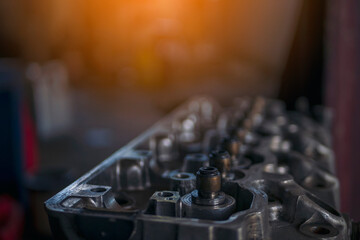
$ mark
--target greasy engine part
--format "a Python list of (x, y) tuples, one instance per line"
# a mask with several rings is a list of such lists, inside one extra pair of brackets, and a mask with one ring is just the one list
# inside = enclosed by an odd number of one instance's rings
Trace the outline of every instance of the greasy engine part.
[(54, 237), (58, 239), (255, 239), (356, 239), (359, 235), (359, 224), (354, 222), (346, 215), (339, 213), (339, 183), (335, 175), (334, 158), (328, 127), (320, 121), (329, 122), (325, 115), (316, 120), (310, 117), (311, 113), (288, 112), (281, 101), (261, 98), (236, 98), (232, 106), (222, 108), (214, 101), (208, 98), (197, 98), (188, 102), (124, 147), (65, 189), (48, 200), (45, 204)]
[(182, 207), (182, 211), (181, 216), (183, 217), (203, 219), (216, 220), (224, 220), (228, 219), (235, 209), (235, 199), (221, 191), (221, 176), (219, 171), (214, 167), (201, 167), (197, 173), (196, 178), (197, 189), (188, 194), (181, 198), (180, 204)]

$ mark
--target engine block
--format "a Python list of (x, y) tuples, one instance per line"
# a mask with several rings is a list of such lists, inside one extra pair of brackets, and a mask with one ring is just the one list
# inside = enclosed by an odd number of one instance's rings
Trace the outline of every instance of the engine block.
[(255, 98), (236, 98), (231, 106), (221, 107), (214, 100), (204, 97), (198, 97), (186, 103), (141, 135), (119, 150), (82, 177), (47, 201), (45, 205), (55, 239), (157, 239), (213, 239), (356, 239), (357, 228), (346, 215), (339, 213), (339, 183), (335, 175), (334, 156), (325, 111), (319, 108), (313, 116), (305, 113), (287, 111), (283, 102), (259, 97)]

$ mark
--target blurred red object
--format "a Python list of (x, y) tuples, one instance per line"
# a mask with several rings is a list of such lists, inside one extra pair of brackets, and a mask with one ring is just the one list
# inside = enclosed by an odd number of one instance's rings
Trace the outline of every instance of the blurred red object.
[(360, 176), (359, 172), (360, 166), (360, 127), (359, 123), (360, 119), (360, 110), (359, 106), (360, 98), (360, 44), (360, 5), (358, 0), (343, 1), (337, 0), (328, 2), (328, 10), (327, 61), (327, 102), (329, 106), (333, 108), (335, 117), (333, 134), (335, 139), (333, 143), (337, 161), (337, 168), (341, 186), (341, 211), (349, 213), (351, 217), (358, 221), (360, 220), (360, 209), (359, 205), (360, 197)]
[(24, 161), (25, 172), (31, 175), (35, 174), (38, 169), (38, 163), (39, 165), (38, 157), (37, 140), (35, 130), (35, 125), (29, 109), (29, 106), (25, 103), (24, 102), (22, 109), (22, 121), (23, 135)]
[(7, 195), (1, 195), (0, 198), (0, 240), (14, 240), (21, 239), (23, 229), (24, 219), (24, 215), (23, 210), (20, 204), (16, 200), (11, 197)]

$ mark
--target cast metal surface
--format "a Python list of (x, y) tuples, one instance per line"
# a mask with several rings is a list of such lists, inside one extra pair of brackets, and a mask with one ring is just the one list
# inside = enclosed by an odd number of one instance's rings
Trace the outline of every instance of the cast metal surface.
[(281, 101), (261, 98), (237, 98), (230, 107), (221, 107), (214, 101), (208, 98), (200, 97), (189, 101), (72, 184), (48, 200), (45, 204), (53, 234), (56, 239), (213, 239), (356, 239), (359, 235), (359, 225), (351, 222), (350, 218), (339, 212), (339, 183), (335, 175), (334, 158), (328, 126), (328, 121), (317, 107), (317, 119), (310, 117), (311, 113), (289, 112)]

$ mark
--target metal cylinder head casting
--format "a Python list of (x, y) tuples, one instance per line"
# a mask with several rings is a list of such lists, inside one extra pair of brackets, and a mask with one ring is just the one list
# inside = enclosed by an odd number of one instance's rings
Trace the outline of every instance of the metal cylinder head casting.
[(150, 139), (149, 144), (150, 149), (153, 154), (153, 158), (151, 162), (152, 167), (158, 168), (168, 168), (172, 169), (177, 167), (177, 161), (179, 157), (178, 148), (177, 142), (174, 134), (169, 134), (166, 133), (162, 134), (158, 134), (154, 136)]
[(180, 196), (182, 196), (193, 191), (195, 189), (196, 185), (196, 178), (194, 174), (186, 172), (174, 172), (174, 173), (170, 175), (170, 187), (172, 191), (176, 191), (179, 192)]
[(296, 240), (315, 239), (359, 239), (360, 225), (348, 216), (339, 212), (339, 182), (335, 175), (335, 162), (329, 129), (313, 118), (314, 112), (287, 111), (284, 104), (278, 100), (244, 97), (235, 99), (234, 104), (222, 107), (210, 98), (201, 97), (193, 99), (154, 126), (49, 200), (45, 204), (52, 230), (56, 239), (141, 239), (145, 240), (230, 239), (263, 239), (272, 240), (292, 239)]
[(198, 153), (196, 154), (187, 154), (184, 160), (183, 169), (184, 172), (190, 172), (195, 174), (198, 170), (199, 168), (208, 166), (209, 164), (209, 159), (206, 154)]

